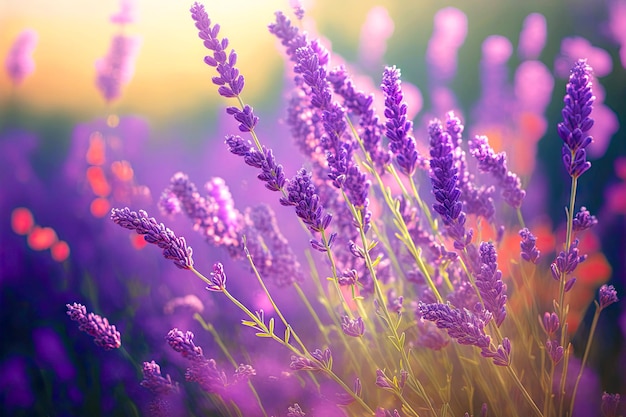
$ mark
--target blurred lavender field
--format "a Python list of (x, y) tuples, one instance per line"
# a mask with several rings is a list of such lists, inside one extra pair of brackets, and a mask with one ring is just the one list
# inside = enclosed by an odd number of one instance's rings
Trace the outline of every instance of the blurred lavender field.
[[(173, 175), (182, 171), (200, 191), (230, 201), (228, 191), (240, 215), (252, 220), (265, 203), (273, 210), (284, 239), (302, 267), (301, 288), (314, 291), (306, 253), (311, 247), (298, 218), (255, 178), (257, 173), (226, 147), (225, 136), (240, 133), (239, 124), (223, 109), (234, 104), (220, 97), (211, 81), (215, 71), (202, 61), (206, 53), (185, 3), (176, 2), (188, 25), (169, 28), (166, 20), (150, 22), (150, 2), (111, 1), (107, 14), (89, 17), (109, 26), (105, 33), (96, 34), (111, 46), (97, 52), (93, 65), (77, 69), (69, 51), (58, 51), (71, 69), (88, 75), (93, 101), (87, 96), (84, 107), (41, 105), (28, 83), (54, 84), (36, 62), (48, 42), (21, 13), (10, 26), (16, 31), (1, 30), (4, 73), (0, 81), (0, 409), (5, 416), (113, 416), (160, 415), (151, 390), (142, 385), (142, 363), (154, 361), (180, 385), (167, 415), (218, 415), (223, 412), (199, 385), (184, 381), (188, 361), (170, 347), (165, 339), (171, 329), (193, 332), (205, 355), (226, 366), (229, 362), (215, 337), (194, 316), (195, 312), (213, 327), (227, 346), (247, 346), (237, 363), (255, 360), (257, 390), (271, 416), (303, 415), (287, 408), (295, 403), (308, 405), (316, 416), (345, 415), (340, 407), (301, 402), (301, 378), (289, 370), (289, 353), (241, 325), (242, 314), (227, 299), (205, 290), (206, 283), (174, 265), (142, 237), (121, 229), (110, 220), (111, 207), (144, 210), (188, 241), (197, 268), (207, 275), (216, 261), (224, 264), (230, 292), (252, 310), (273, 311), (243, 256), (232, 257), (232, 245), (208, 241), (185, 215), (167, 215), (164, 205)], [(379, 88), (386, 65), (401, 68), (402, 84), (418, 150), (428, 156), (428, 123), (452, 110), (464, 121), (466, 139), (483, 133), (497, 152), (507, 152), (509, 169), (520, 177), (527, 194), (521, 209), (543, 255), (558, 252), (566, 233), (564, 209), (570, 197), (569, 177), (561, 162), (562, 142), (557, 133), (570, 68), (581, 57), (594, 69), (593, 141), (586, 153), (593, 166), (578, 182), (577, 202), (598, 218), (598, 225), (581, 236), (580, 250), (589, 256), (576, 272), (577, 282), (571, 293), (569, 323), (575, 357), (582, 358), (593, 315), (592, 303), (601, 284), (612, 284), (621, 300), (626, 286), (626, 82), (626, 0), (581, 1), (519, 2), (426, 2), (414, 7), (400, 0), (386, 3), (347, 1), (336, 7), (331, 0), (303, 2), (304, 18), (297, 20), (297, 3), (285, 1), (280, 10), (331, 51), (331, 66), (345, 65), (358, 89), (373, 94), (377, 115), (383, 119), (384, 98)], [(293, 68), (280, 43), (266, 28), (275, 18), (272, 10), (225, 10), (219, 16), (229, 16), (229, 26), (219, 21), (239, 55), (238, 67), (246, 79), (246, 99), (260, 119), (255, 131), (282, 165), (288, 179), (311, 162), (292, 138), (288, 104), (293, 89)], [(596, 398), (587, 402), (597, 410), (602, 392), (618, 393), (626, 399), (626, 310), (623, 301), (607, 308), (599, 320), (585, 375)], [(178, 67), (159, 78), (160, 62), (178, 59), (167, 55), (146, 63), (141, 53), (159, 47), (137, 29), (151, 26), (183, 36), (187, 55), (195, 62), (191, 75)], [(103, 350), (68, 317), (66, 304), (81, 303), (91, 312), (107, 318), (121, 334), (120, 349)], [(283, 311), (310, 343), (318, 326), (306, 312), (294, 288), (277, 275), (265, 281)], [(520, 237), (512, 226), (503, 231), (498, 248), (499, 267), (507, 280), (515, 267), (506, 258), (519, 255)], [(248, 61), (240, 48), (254, 49), (258, 38), (276, 48), (260, 51)], [(423, 175), (420, 191), (433, 203), (429, 178)], [(243, 400), (242, 415), (260, 415), (253, 400), (247, 409)], [(141, 89), (131, 90), (148, 66), (151, 71)], [(234, 399), (249, 395), (244, 386), (232, 389)], [(383, 210), (381, 202), (371, 198), (374, 217)], [(259, 80), (253, 60), (266, 60)], [(236, 20), (239, 12), (244, 22), (256, 22), (252, 30)], [(175, 93), (178, 82), (183, 93), (195, 89), (193, 97)], [(145, 86), (152, 83), (158, 92), (152, 98)], [(507, 213), (508, 226), (516, 220), (514, 210)], [(212, 5), (204, 4), (213, 20)]]

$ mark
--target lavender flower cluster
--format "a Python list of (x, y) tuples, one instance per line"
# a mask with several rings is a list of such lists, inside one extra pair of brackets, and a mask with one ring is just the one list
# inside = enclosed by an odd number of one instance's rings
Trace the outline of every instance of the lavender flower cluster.
[[(444, 74), (434, 74), (433, 112), (415, 122), (410, 104), (412, 89), (397, 66), (381, 66), (372, 84), (362, 83), (365, 75), (329, 49), (319, 34), (306, 32), (283, 12), (277, 12), (268, 32), (279, 40), (290, 69), (284, 122), (304, 163), (290, 173), (292, 161), (281, 164), (263, 128), (269, 125), (242, 96), (247, 85), (235, 51), (201, 3), (190, 7), (191, 21), (209, 54), (203, 58), (219, 96), (230, 101), (224, 117), (234, 120), (238, 133), (227, 132), (221, 145), (228, 163), (246, 165), (243, 174), (259, 180), (269, 201), (242, 208), (223, 177), (210, 177), (203, 188), (196, 186), (188, 174), (176, 170), (161, 190), (157, 208), (167, 224), (184, 214), (194, 232), (211, 247), (212, 262), (187, 239), (141, 209), (111, 208), (109, 222), (136, 233), (135, 247), (158, 245), (164, 259), (174, 262), (177, 280), (200, 278), (202, 291), (177, 297), (166, 285), (154, 284), (152, 295), (170, 297), (164, 307), (170, 331), (159, 331), (163, 346), (150, 346), (150, 356), (125, 342), (142, 334), (129, 317), (123, 348), (118, 328), (80, 303), (67, 304), (67, 315), (104, 350), (117, 350), (142, 376), (136, 381), (150, 397), (142, 406), (150, 415), (183, 415), (191, 402), (223, 416), (404, 416), (492, 415), (552, 417), (581, 415), (581, 404), (593, 394), (593, 415), (619, 416), (623, 400), (619, 393), (594, 392), (589, 361), (600, 343), (594, 340), (600, 320), (619, 299), (617, 286), (597, 281), (591, 287), (584, 268), (595, 260), (587, 239), (604, 221), (577, 201), (577, 190), (591, 166), (588, 157), (593, 132), (596, 102), (593, 69), (586, 59), (573, 60), (564, 95), (562, 119), (544, 140), (561, 139), (561, 157), (570, 192), (562, 229), (551, 248), (533, 209), (526, 206), (534, 191), (506, 141), (485, 126), (494, 119), (478, 114), (476, 126), (464, 127), (464, 115), (446, 85), (456, 71), (456, 57), (438, 57), (437, 43), (453, 56), (464, 33), (446, 39), (444, 22), (462, 24), (461, 11), (446, 9), (436, 18), (437, 26), (428, 54), (432, 72), (444, 68)], [(131, 2), (122, 2), (122, 10), (110, 19), (120, 27), (109, 52), (98, 64), (96, 84), (108, 105), (119, 98), (131, 76), (139, 42), (121, 31), (136, 18)], [(5, 63), (16, 86), (32, 69), (28, 57), (34, 37), (27, 33)], [(509, 54), (504, 38), (485, 41), (484, 70), (503, 84), (499, 66)], [(584, 343), (575, 343), (575, 332), (584, 308), (591, 306), (592, 319)], [(293, 12), (299, 23), (309, 18), (301, 2), (293, 2)], [(498, 110), (489, 100), (496, 100), (493, 89), (485, 92), (483, 107)], [(538, 117), (539, 110), (522, 108), (517, 116)], [(513, 110), (501, 108), (502, 119), (507, 121)], [(519, 51), (524, 61), (539, 53)], [(127, 283), (138, 295), (146, 288)], [(287, 215), (300, 227), (288, 227)], [(532, 49), (527, 37), (519, 46)], [(593, 290), (598, 299), (585, 298)]]

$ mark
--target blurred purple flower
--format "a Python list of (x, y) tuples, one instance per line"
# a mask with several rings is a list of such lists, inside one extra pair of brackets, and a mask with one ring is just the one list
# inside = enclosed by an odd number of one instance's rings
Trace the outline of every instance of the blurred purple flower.
[(548, 336), (552, 336), (556, 334), (557, 330), (560, 328), (560, 324), (558, 316), (555, 312), (551, 313), (545, 312), (543, 319), (543, 325), (544, 329)]
[(541, 13), (530, 13), (524, 20), (522, 29), (520, 33), (518, 47), (518, 54), (522, 60), (534, 60), (538, 59), (546, 43), (547, 37), (547, 24), (546, 19)]
[(110, 16), (111, 23), (117, 24), (122, 26), (126, 24), (134, 23), (137, 19), (137, 9), (136, 0), (119, 0), (119, 10), (114, 14)]
[(288, 408), (287, 417), (303, 417), (306, 415), (302, 410), (298, 403), (294, 403), (293, 406), (289, 406)]
[(113, 37), (107, 55), (101, 58), (96, 61), (96, 85), (106, 102), (110, 103), (121, 96), (122, 89), (131, 79), (133, 75), (135, 62), (141, 43), (140, 38), (119, 34)]
[(618, 413), (620, 405), (621, 399), (620, 394), (611, 394), (604, 392), (602, 396), (601, 410), (603, 417), (618, 417)]
[(121, 336), (114, 325), (110, 324), (107, 319), (93, 313), (87, 314), (85, 305), (76, 303), (66, 305), (68, 310), (67, 313), (73, 321), (79, 322), (79, 329), (93, 337), (94, 337), (94, 343), (106, 350), (115, 349), (121, 347)]
[(179, 390), (178, 384), (172, 382), (170, 375), (162, 376), (160, 366), (154, 361), (143, 363), (143, 379), (140, 384), (143, 387), (157, 395), (166, 395), (178, 392)]
[(24, 79), (34, 72), (35, 68), (35, 63), (32, 55), (38, 41), (38, 36), (37, 32), (31, 29), (25, 29), (17, 36), (10, 49), (5, 59), (5, 68), (9, 77), (15, 86), (22, 83)]

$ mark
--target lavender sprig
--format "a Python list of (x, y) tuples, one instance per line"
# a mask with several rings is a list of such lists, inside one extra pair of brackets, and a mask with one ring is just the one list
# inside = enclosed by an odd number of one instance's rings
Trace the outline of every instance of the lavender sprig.
[(514, 208), (520, 208), (526, 193), (521, 187), (521, 181), (517, 175), (508, 170), (506, 160), (506, 154), (503, 152), (496, 154), (488, 143), (488, 138), (485, 136), (476, 136), (473, 140), (469, 142), (470, 152), (477, 160), (480, 171), (490, 173), (498, 183), (502, 190), (502, 196), (507, 204)]
[(565, 105), (562, 111), (563, 121), (557, 125), (557, 131), (564, 143), (562, 150), (562, 159), (568, 174), (573, 178), (577, 178), (589, 169), (591, 164), (586, 158), (586, 153), (585, 149), (593, 140), (591, 136), (586, 136), (594, 122), (590, 117), (595, 99), (592, 92), (592, 70), (585, 60), (581, 59), (576, 62), (571, 70), (569, 81), (566, 87), (566, 94), (564, 98)]
[(500, 327), (506, 316), (506, 311), (505, 306), (507, 299), (506, 291), (507, 287), (502, 280), (502, 275), (501, 271), (497, 269), (497, 255), (494, 245), (490, 242), (481, 242), (480, 249), (481, 266), (480, 273), (475, 277), (476, 286), (479, 290), (485, 309), (493, 314), (497, 327)]
[(296, 213), (308, 227), (311, 231), (320, 232), (328, 227), (332, 218), (331, 214), (323, 213), (323, 208), (320, 202), (319, 194), (316, 193), (311, 174), (302, 168), (288, 184), (287, 188), (288, 196), (280, 198), (280, 203), (285, 206), (295, 206)]
[(163, 250), (163, 256), (167, 259), (172, 260), (177, 267), (181, 269), (193, 269), (192, 247), (188, 247), (184, 237), (177, 237), (174, 232), (148, 215), (145, 211), (141, 210), (139, 212), (131, 211), (127, 206), (123, 209), (112, 208), (111, 213), (111, 219), (120, 226), (134, 231), (140, 235), (144, 235), (144, 239), (149, 243), (155, 244)]
[(454, 164), (453, 153), (453, 145), (450, 135), (443, 128), (440, 121), (435, 119), (429, 124), (431, 181), (433, 193), (437, 202), (432, 207), (440, 215), (449, 234), (454, 240), (454, 247), (461, 250), (471, 243), (472, 231), (466, 233), (464, 225), (467, 217), (462, 210), (462, 204), (459, 200), (461, 193), (458, 187), (458, 171)]
[(383, 73), (381, 88), (385, 97), (385, 109), (384, 114), (386, 118), (385, 129), (385, 133), (389, 140), (389, 149), (396, 156), (396, 160), (402, 172), (411, 177), (415, 171), (419, 158), (415, 144), (415, 140), (410, 134), (412, 130), (412, 122), (406, 118), (407, 108), (401, 88), (400, 70), (394, 67), (386, 67)]
[(522, 228), (519, 232), (521, 239), (520, 245), (521, 249), (521, 256), (525, 261), (530, 262), (536, 264), (540, 255), (540, 251), (536, 247), (536, 237), (526, 228)]
[(107, 319), (93, 313), (88, 314), (84, 305), (77, 303), (67, 304), (67, 313), (71, 320), (78, 322), (80, 330), (94, 337), (94, 343), (105, 350), (118, 349), (121, 345), (121, 335), (114, 325), (111, 325)]

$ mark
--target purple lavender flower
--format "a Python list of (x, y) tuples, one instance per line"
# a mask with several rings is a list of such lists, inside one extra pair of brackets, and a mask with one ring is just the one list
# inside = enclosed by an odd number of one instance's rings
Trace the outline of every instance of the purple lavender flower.
[(228, 39), (224, 38), (220, 40), (218, 36), (220, 28), (219, 23), (211, 26), (211, 22), (204, 8), (204, 6), (195, 2), (190, 11), (196, 27), (199, 31), (199, 36), (203, 41), (204, 46), (209, 50), (213, 52), (213, 56), (206, 56), (203, 61), (210, 66), (215, 67), (219, 76), (213, 77), (212, 82), (219, 87), (218, 92), (222, 97), (230, 98), (239, 96), (243, 89), (244, 85), (244, 78), (235, 67), (237, 56), (236, 52), (232, 49), (227, 56), (226, 49), (228, 46)]
[(602, 395), (601, 410), (603, 417), (618, 417), (618, 413), (621, 400), (620, 394), (610, 394), (605, 391)]
[(506, 284), (503, 283), (501, 271), (497, 269), (497, 255), (494, 245), (490, 242), (482, 242), (480, 246), (481, 265), (481, 269), (475, 280), (476, 286), (480, 292), (485, 309), (492, 313), (498, 327), (501, 325), (506, 315), (505, 305), (507, 300), (506, 289)]
[(163, 256), (167, 259), (172, 260), (178, 268), (185, 269), (189, 269), (193, 268), (192, 248), (187, 246), (185, 239), (182, 237), (178, 237), (170, 229), (165, 227), (162, 223), (158, 223), (154, 218), (148, 216), (145, 211), (141, 210), (137, 213), (126, 207), (122, 209), (113, 208), (111, 212), (111, 218), (114, 222), (122, 227), (132, 230), (139, 234), (144, 235), (144, 239), (149, 243), (155, 244), (163, 250)]
[(235, 383), (247, 382), (251, 376), (256, 376), (256, 370), (250, 365), (244, 364), (240, 364), (235, 371), (234, 376)]
[(560, 322), (557, 314), (553, 312), (554, 313), (550, 313), (546, 312), (545, 311), (543, 319), (543, 327), (548, 336), (552, 336), (556, 334), (560, 326)]
[(217, 365), (214, 359), (201, 359), (203, 360), (193, 361), (190, 367), (186, 370), (185, 377), (187, 381), (198, 383), (203, 390), (208, 393), (224, 394), (228, 385), (228, 381), (225, 372), (217, 368)]
[(225, 289), (226, 281), (226, 276), (222, 264), (218, 262), (213, 265), (213, 272), (210, 273), (211, 279), (211, 283), (206, 289), (210, 291), (221, 292)]
[(110, 49), (105, 57), (101, 58), (96, 61), (96, 84), (106, 102), (109, 103), (119, 98), (123, 87), (129, 82), (133, 75), (135, 59), (138, 53), (141, 42), (139, 38), (118, 34), (112, 38)]
[(143, 379), (140, 384), (143, 387), (149, 390), (156, 395), (166, 395), (178, 392), (179, 390), (178, 384), (172, 382), (170, 375), (162, 376), (160, 366), (154, 361), (143, 363)]
[(483, 357), (492, 358), (493, 362), (496, 366), (510, 366), (510, 361), (511, 343), (509, 339), (505, 337), (502, 341), (502, 344), (497, 347), (496, 351), (484, 350), (480, 353)]
[(579, 263), (583, 262), (587, 257), (587, 255), (579, 255), (579, 251), (578, 246), (579, 242), (576, 238), (572, 243), (567, 254), (563, 251), (560, 252), (555, 261), (551, 265), (551, 270), (553, 278), (558, 281), (563, 277), (573, 272)]
[(272, 150), (263, 146), (261, 152), (254, 148), (249, 141), (246, 141), (240, 137), (235, 135), (227, 135), (225, 142), (230, 152), (236, 155), (244, 157), (244, 162), (250, 166), (261, 169), (261, 173), (256, 177), (265, 183), (266, 188), (272, 191), (278, 191), (283, 189), (286, 181), (282, 165), (276, 163)]
[[(271, 278), (278, 287), (284, 287), (303, 280), (303, 273), (299, 262), (288, 241), (282, 234), (280, 230), (273, 210), (267, 205), (262, 204), (246, 210), (246, 219), (252, 223), (255, 230), (262, 242), (255, 248), (253, 258), (260, 274), (265, 277)], [(250, 251), (251, 236), (246, 233), (247, 244)], [(270, 260), (264, 265), (258, 265), (257, 262), (260, 259)]]
[(458, 180), (457, 169), (454, 165), (452, 140), (449, 134), (443, 128), (440, 121), (435, 119), (429, 123), (431, 181), (435, 198), (437, 202), (433, 205), (433, 209), (440, 214), (443, 222), (447, 228), (449, 235), (455, 240), (454, 244), (457, 249), (462, 249), (471, 243), (472, 232), (466, 233), (464, 225), (467, 217), (462, 210), (462, 204), (459, 200), (461, 192), (458, 187)]
[(518, 232), (522, 239), (520, 243), (521, 251), (520, 255), (525, 261), (530, 262), (536, 264), (540, 255), (540, 251), (536, 247), (536, 238), (527, 228), (523, 228)]
[(240, 123), (238, 127), (241, 132), (250, 132), (254, 130), (254, 128), (258, 122), (259, 118), (253, 114), (253, 110), (249, 105), (245, 105), (243, 111), (236, 107), (229, 107), (225, 110), (229, 115), (233, 115), (236, 121)]
[(205, 359), (203, 352), (201, 347), (194, 344), (193, 340), (195, 336), (192, 331), (183, 332), (176, 328), (174, 328), (167, 333), (166, 340), (170, 346), (177, 352), (181, 353), (183, 357), (192, 361), (201, 361)]
[(572, 227), (574, 231), (583, 231), (588, 229), (594, 226), (598, 223), (596, 216), (590, 214), (590, 212), (583, 206), (578, 213), (577, 212), (573, 219)]
[(14, 84), (18, 85), (35, 70), (35, 63), (32, 54), (38, 41), (38, 33), (31, 29), (24, 29), (17, 37), (13, 43), (5, 60), (5, 68), (9, 77)]
[(546, 340), (546, 349), (550, 358), (555, 365), (559, 363), (563, 359), (564, 350), (557, 340)]
[(374, 111), (373, 104), (374, 95), (367, 95), (361, 91), (357, 91), (345, 68), (341, 66), (332, 71), (328, 75), (328, 80), (332, 84), (334, 91), (344, 99), (344, 104), (351, 113), (360, 117), (359, 122), (358, 133), (363, 143), (364, 148), (369, 154), (378, 171), (382, 176), (390, 160), (390, 153), (382, 148), (381, 143), (381, 139), (383, 127)]
[(298, 171), (294, 178), (288, 183), (287, 187), (288, 195), (280, 199), (280, 203), (285, 206), (295, 206), (296, 213), (308, 227), (311, 231), (320, 232), (329, 226), (331, 219), (331, 214), (323, 214), (323, 209), (320, 203), (320, 196), (316, 193), (311, 174), (303, 168)]
[[(436, 303), (426, 304), (420, 302), (418, 306), (422, 319), (434, 322), (438, 328), (447, 330), (450, 337), (457, 340), (457, 343), (476, 346), (484, 350), (489, 350), (491, 339), (484, 331), (486, 321), (477, 315), (466, 309), (453, 309), (447, 304)], [(490, 316), (487, 312), (485, 316)]]
[(428, 321), (418, 321), (418, 328), (420, 329), (420, 333), (417, 339), (416, 343), (418, 346), (425, 347), (429, 349), (437, 351), (440, 350), (448, 345), (450, 340), (443, 332), (436, 327), (436, 325)]
[(356, 319), (352, 319), (345, 315), (341, 317), (341, 326), (344, 333), (349, 336), (355, 337), (359, 337), (363, 335), (365, 330), (365, 326), (362, 317), (357, 317)]
[(474, 182), (474, 175), (470, 174), (467, 165), (466, 154), (462, 147), (463, 144), (462, 135), (464, 127), (460, 119), (456, 116), (454, 112), (450, 111), (446, 113), (445, 130), (450, 135), (454, 148), (454, 158), (458, 171), (458, 187), (461, 192), (460, 200), (464, 202), (464, 210), (466, 214), (474, 214), (482, 217), (489, 221), (492, 220), (495, 214), (495, 208), (492, 196), (495, 189), (493, 186), (487, 187), (477, 187)]
[(580, 59), (576, 62), (571, 70), (569, 81), (566, 87), (566, 94), (564, 98), (565, 105), (562, 111), (563, 122), (558, 124), (557, 129), (559, 135), (564, 142), (562, 150), (562, 159), (569, 176), (577, 178), (590, 168), (591, 164), (586, 158), (586, 153), (585, 149), (593, 140), (591, 136), (586, 136), (594, 122), (590, 117), (595, 99), (592, 92), (592, 70), (585, 60)]
[(325, 67), (320, 61), (320, 57), (311, 45), (307, 45), (299, 48), (295, 51), (296, 64), (293, 71), (301, 75), (303, 80), (311, 88), (311, 104), (316, 108), (323, 110), (330, 110), (332, 97), (331, 91), (327, 79), (327, 73)]
[[(172, 195), (178, 200), (178, 204), (193, 223), (193, 228), (197, 231), (211, 244), (219, 246), (225, 246), (229, 249), (239, 246), (239, 239), (238, 232), (241, 225), (240, 213), (235, 209), (229, 190), (221, 178), (213, 178), (204, 186), (209, 195), (205, 197), (201, 196), (196, 186), (185, 173), (179, 172), (172, 176), (169, 187), (162, 194), (167, 195)], [(172, 203), (163, 198), (160, 202), (162, 211), (168, 211)]]
[(114, 325), (110, 324), (107, 319), (93, 313), (87, 314), (85, 305), (75, 303), (66, 305), (68, 314), (72, 320), (78, 322), (80, 330), (94, 337), (94, 343), (106, 350), (115, 349), (121, 347), (121, 336)]
[(383, 370), (377, 368), (376, 373), (376, 385), (381, 388), (394, 390), (395, 388), (392, 381), (386, 376)]
[(304, 370), (315, 371), (325, 369), (332, 369), (332, 354), (329, 348), (326, 348), (323, 352), (319, 349), (317, 349), (310, 354), (316, 360), (312, 360), (306, 357), (292, 355), (291, 358), (290, 368), (294, 370)]
[(292, 25), (291, 22), (282, 12), (279, 11), (275, 13), (275, 23), (270, 24), (268, 27), (269, 31), (273, 34), (280, 40), (282, 45), (286, 47), (287, 54), (294, 63), (296, 60), (296, 52), (298, 49), (307, 45), (307, 39), (305, 35), (300, 34), (298, 28)]
[(617, 292), (613, 285), (605, 285), (600, 286), (599, 295), (599, 306), (601, 310), (605, 308), (614, 303), (618, 302)]
[(385, 97), (385, 109), (384, 113), (386, 118), (385, 128), (387, 129), (385, 133), (389, 140), (389, 147), (392, 153), (396, 156), (396, 160), (402, 172), (409, 176), (413, 174), (418, 163), (419, 156), (416, 149), (415, 140), (410, 134), (412, 130), (412, 122), (406, 118), (407, 108), (401, 88), (400, 71), (394, 66), (385, 68), (383, 75), (381, 88)]
[(489, 145), (487, 136), (476, 136), (474, 140), (469, 142), (470, 152), (478, 161), (478, 166), (481, 172), (490, 173), (498, 183), (502, 190), (502, 196), (505, 202), (514, 208), (519, 208), (526, 194), (521, 188), (521, 182), (518, 176), (507, 169), (506, 158), (506, 154), (503, 152), (496, 154)]
[(293, 406), (289, 406), (288, 408), (287, 417), (303, 417), (306, 415), (301, 408), (298, 403), (294, 403)]

